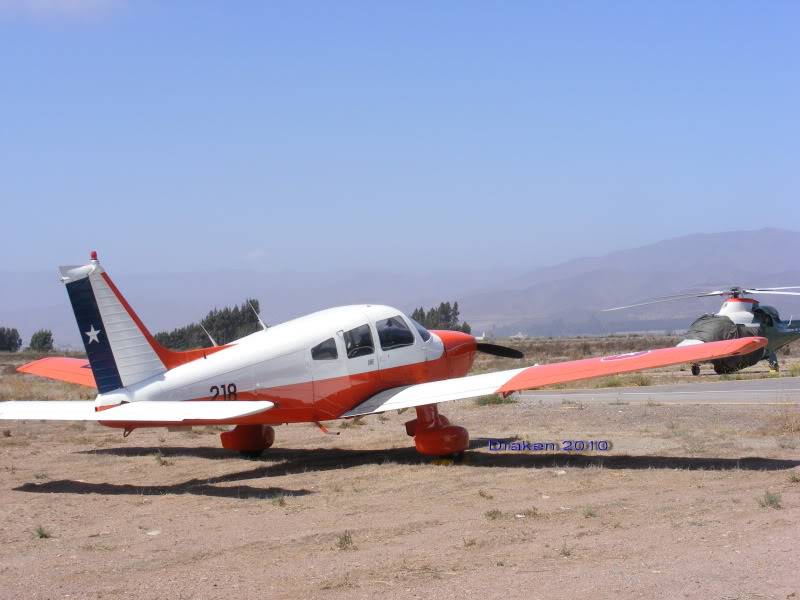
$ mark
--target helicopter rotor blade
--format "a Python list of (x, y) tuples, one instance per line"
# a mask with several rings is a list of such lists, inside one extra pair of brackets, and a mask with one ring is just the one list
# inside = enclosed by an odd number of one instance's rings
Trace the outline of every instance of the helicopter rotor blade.
[(755, 293), (761, 295), (785, 295), (800, 296), (800, 292), (795, 292), (777, 291), (757, 289), (748, 289), (743, 291), (747, 293)]
[(800, 292), (790, 292), (782, 290), (800, 289), (800, 286), (791, 286), (760, 288), (743, 288), (736, 286), (731, 286), (724, 289), (720, 289), (707, 292), (686, 293), (668, 296), (657, 297), (644, 301), (628, 305), (604, 309), (603, 308), (602, 312), (621, 310), (677, 300), (692, 298), (700, 298), (716, 296), (731, 296), (736, 297), (742, 293), (785, 295), (800, 296)]
[(504, 346), (482, 342), (477, 342), (477, 350), (484, 353), (495, 356), (506, 358), (511, 358), (520, 359), (524, 358), (524, 353), (518, 350)]

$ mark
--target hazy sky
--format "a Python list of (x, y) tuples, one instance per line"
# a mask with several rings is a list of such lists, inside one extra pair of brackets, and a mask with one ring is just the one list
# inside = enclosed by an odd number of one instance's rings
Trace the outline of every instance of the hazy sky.
[(0, 0), (0, 199), (2, 206), (0, 269), (38, 270), (83, 260), (92, 247), (117, 268), (185, 270), (225, 267), (307, 270), (404, 265), (535, 266), (584, 254), (595, 254), (693, 232), (780, 226), (800, 230), (800, 35), (800, 2), (283, 2), (116, 2), (104, 0)]

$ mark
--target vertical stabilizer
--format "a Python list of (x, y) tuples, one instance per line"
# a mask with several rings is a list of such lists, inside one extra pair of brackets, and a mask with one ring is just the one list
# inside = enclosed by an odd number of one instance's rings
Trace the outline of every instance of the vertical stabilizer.
[(103, 393), (137, 383), (166, 371), (167, 367), (158, 354), (154, 341), (113, 285), (93, 252), (91, 263), (83, 266), (59, 267), (61, 280), (66, 286), (67, 290), (99, 392)]

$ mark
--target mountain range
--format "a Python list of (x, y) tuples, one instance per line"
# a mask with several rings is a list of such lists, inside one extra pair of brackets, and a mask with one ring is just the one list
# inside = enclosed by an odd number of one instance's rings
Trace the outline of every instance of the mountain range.
[[(601, 256), (581, 258), (527, 272), (492, 289), (465, 296), (461, 303), (463, 313), (477, 329), (495, 330), (497, 334), (509, 334), (517, 331), (538, 335), (592, 334), (642, 330), (685, 329), (693, 318), (704, 312), (717, 312), (722, 298), (696, 299), (658, 304), (615, 312), (600, 312), (604, 308), (631, 304), (644, 299), (693, 291), (701, 292), (734, 286), (757, 287), (800, 285), (800, 232), (769, 228), (762, 230), (688, 235)], [(757, 298), (766, 304), (775, 305), (786, 319), (792, 312), (800, 318), (800, 297), (765, 295)]]
[[(200, 319), (210, 308), (236, 304), (251, 296), (259, 299), (265, 321), (275, 323), (319, 309), (341, 304), (369, 302), (390, 304), (408, 312), (419, 306), (430, 306), (444, 300), (458, 300), (463, 317), (478, 332), (485, 331), (500, 336), (521, 332), (532, 335), (599, 334), (617, 332), (684, 329), (698, 314), (717, 311), (722, 299), (692, 299), (609, 313), (599, 310), (648, 298), (687, 291), (704, 291), (733, 285), (757, 287), (800, 284), (800, 232), (774, 229), (752, 231), (694, 234), (600, 256), (579, 258), (542, 268), (526, 269), (527, 260), (518, 260), (499, 270), (456, 268), (431, 272), (418, 265), (405, 271), (361, 271), (350, 268), (335, 272), (265, 272), (235, 269), (203, 272), (169, 272), (162, 265), (143, 272), (115, 272), (112, 258), (102, 263), (151, 331), (173, 328)], [(53, 271), (0, 273), (6, 289), (0, 301), (0, 326), (18, 327), (26, 344), (34, 329), (50, 328), (59, 347), (79, 347), (80, 339), (67, 298)], [(800, 314), (800, 297), (764, 296), (758, 299), (777, 307), (784, 318)], [(548, 262), (542, 256), (534, 258), (540, 264)]]

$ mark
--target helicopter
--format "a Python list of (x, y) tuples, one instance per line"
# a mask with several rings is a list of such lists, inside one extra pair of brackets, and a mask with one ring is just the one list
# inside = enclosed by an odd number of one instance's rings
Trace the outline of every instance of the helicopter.
[[(686, 299), (720, 296), (726, 297), (719, 311), (713, 314), (704, 314), (691, 323), (679, 346), (686, 346), (716, 341), (755, 336), (767, 338), (768, 342), (766, 346), (746, 355), (716, 359), (711, 361), (716, 374), (729, 374), (753, 365), (762, 360), (767, 360), (770, 369), (776, 372), (780, 369), (776, 351), (800, 338), (800, 321), (783, 321), (774, 307), (762, 304), (757, 300), (743, 295), (762, 294), (800, 296), (800, 292), (786, 290), (798, 290), (800, 286), (746, 288), (734, 286), (728, 288), (698, 293), (686, 293), (659, 297), (629, 305), (603, 309), (606, 312)], [(696, 376), (700, 374), (700, 363), (691, 363), (691, 373)]]

